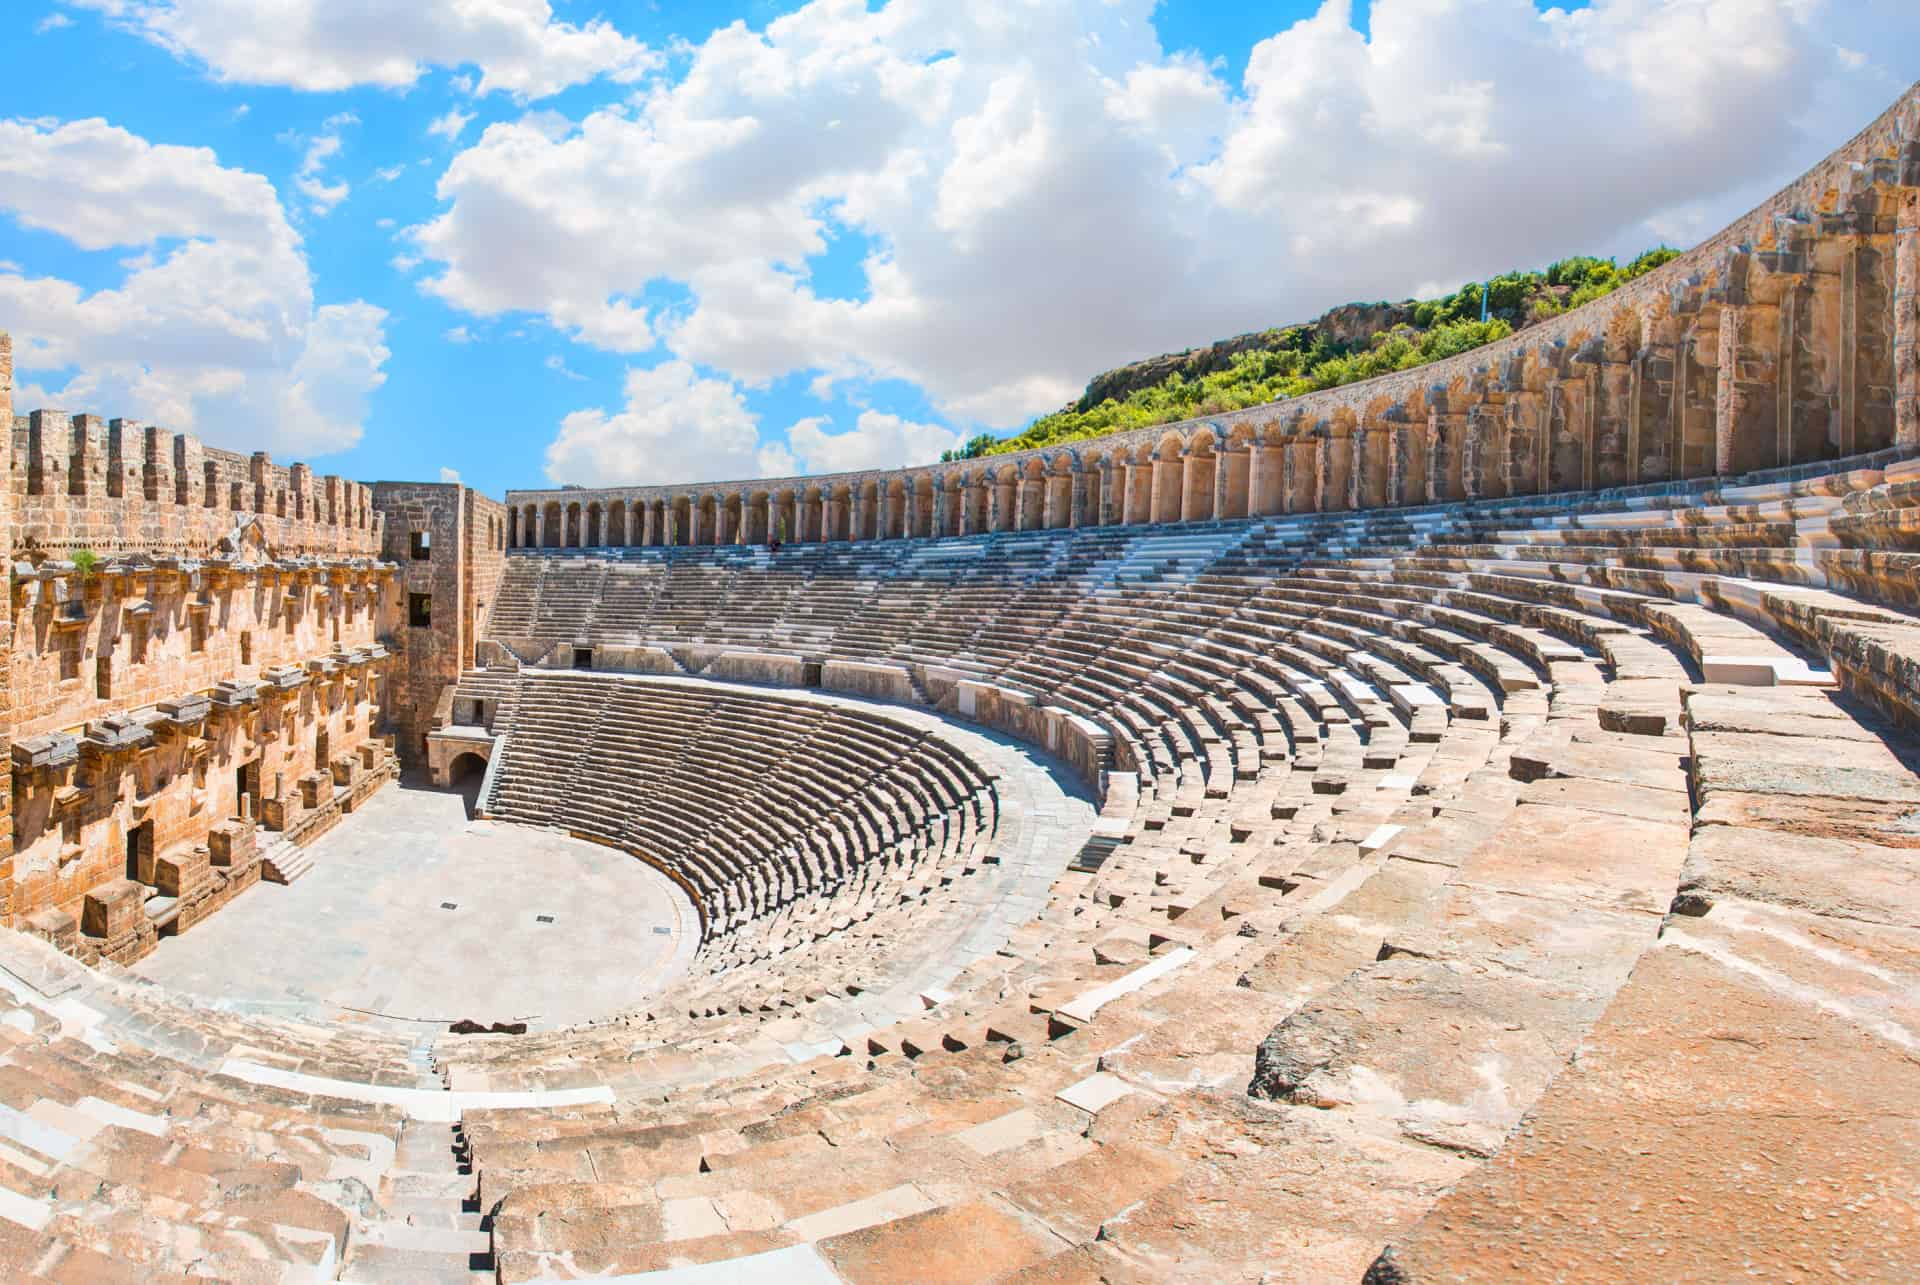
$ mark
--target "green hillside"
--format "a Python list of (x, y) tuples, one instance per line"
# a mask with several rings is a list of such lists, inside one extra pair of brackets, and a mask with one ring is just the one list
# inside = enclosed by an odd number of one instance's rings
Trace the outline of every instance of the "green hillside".
[[(1664, 247), (1645, 252), (1623, 267), (1610, 259), (1582, 256), (1559, 261), (1542, 271), (1509, 272), (1435, 300), (1346, 305), (1313, 322), (1243, 335), (1203, 348), (1150, 359), (1096, 376), (1080, 401), (1035, 421), (1019, 434), (1004, 439), (983, 433), (942, 458), (951, 461), (1052, 445), (1244, 408), (1416, 367), (1473, 349), (1603, 296), (1678, 256), (1679, 251)], [(1481, 321), (1484, 289), (1488, 320)]]

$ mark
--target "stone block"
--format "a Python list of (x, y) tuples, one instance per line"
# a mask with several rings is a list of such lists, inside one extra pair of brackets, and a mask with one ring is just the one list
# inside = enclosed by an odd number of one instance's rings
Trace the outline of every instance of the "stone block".
[(297, 822), (302, 812), (299, 794), (287, 794), (274, 798), (264, 799), (261, 805), (261, 821), (269, 830), (284, 831)]
[(73, 915), (57, 908), (49, 908), (27, 917), (26, 928), (29, 935), (45, 940), (65, 953), (72, 953), (77, 943), (79, 924)]
[(135, 933), (143, 913), (146, 889), (141, 885), (126, 879), (118, 879), (99, 885), (87, 894), (84, 901), (82, 925), (86, 935), (112, 943)]
[(330, 764), (332, 784), (338, 787), (351, 787), (358, 779), (362, 771), (360, 761), (352, 755), (342, 755), (334, 758)]
[(208, 848), (210, 864), (217, 867), (237, 867), (252, 863), (255, 853), (255, 828), (252, 822), (239, 819), (231, 819), (211, 826), (208, 833)]
[(199, 894), (210, 879), (208, 850), (195, 847), (177, 850), (160, 856), (155, 861), (155, 886), (161, 895), (187, 900)]

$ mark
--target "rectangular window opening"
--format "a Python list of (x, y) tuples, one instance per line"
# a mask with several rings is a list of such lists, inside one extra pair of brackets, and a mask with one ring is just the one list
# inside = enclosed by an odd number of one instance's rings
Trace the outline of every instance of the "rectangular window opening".
[(412, 627), (431, 627), (431, 594), (413, 593), (408, 595), (409, 623)]
[(410, 552), (412, 560), (427, 560), (431, 557), (430, 533), (422, 530), (410, 532)]

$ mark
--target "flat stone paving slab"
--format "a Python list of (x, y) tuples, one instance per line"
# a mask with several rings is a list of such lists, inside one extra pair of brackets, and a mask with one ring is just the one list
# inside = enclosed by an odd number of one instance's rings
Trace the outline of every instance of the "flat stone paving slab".
[(628, 1009), (684, 972), (698, 943), (698, 913), (672, 880), (624, 853), (538, 828), (470, 820), (460, 793), (405, 785), (384, 789), (312, 846), (314, 869), (291, 886), (259, 884), (186, 934), (168, 939), (130, 971), (155, 982), (260, 1011), (336, 1016), (342, 1008), (424, 1034), (459, 1020), (525, 1022), (536, 1028), (576, 1023)]

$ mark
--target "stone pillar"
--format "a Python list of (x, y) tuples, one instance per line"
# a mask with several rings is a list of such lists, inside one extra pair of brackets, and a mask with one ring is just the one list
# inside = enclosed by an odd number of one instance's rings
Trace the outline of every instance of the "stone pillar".
[(1730, 304), (1721, 310), (1715, 404), (1715, 472), (1723, 476), (1773, 466), (1777, 431), (1777, 381), (1769, 333), (1777, 324), (1771, 310)]
[(1070, 476), (1068, 526), (1076, 529), (1085, 525), (1088, 505), (1088, 491), (1089, 479), (1085, 469), (1075, 469)]
[(1920, 188), (1903, 189), (1899, 206), (1895, 251), (1894, 325), (1895, 404), (1895, 442), (1902, 446), (1920, 446)]
[(1390, 451), (1386, 500), (1390, 506), (1413, 506), (1428, 502), (1427, 430), (1409, 423), (1393, 423), (1389, 429)]
[(1185, 478), (1184, 461), (1177, 458), (1172, 460), (1156, 458), (1152, 465), (1152, 492), (1150, 520), (1156, 523), (1172, 523), (1180, 520), (1183, 498)]
[(873, 504), (867, 495), (864, 485), (855, 485), (851, 494), (849, 541), (864, 540), (867, 527), (867, 518)]
[(894, 532), (894, 524), (898, 516), (899, 503), (895, 497), (890, 480), (882, 478), (877, 484), (876, 502), (877, 520), (875, 534), (876, 538), (881, 540), (890, 539)]
[(1308, 438), (1288, 442), (1281, 448), (1285, 453), (1285, 512), (1289, 514), (1305, 514), (1319, 511), (1320, 440)]
[(1350, 488), (1353, 471), (1353, 440), (1348, 437), (1321, 437), (1316, 440), (1316, 496), (1319, 512), (1345, 512), (1350, 507)]
[(1282, 512), (1284, 507), (1284, 447), (1260, 442), (1250, 446), (1248, 512), (1252, 516), (1265, 516)]
[(1019, 504), (1016, 480), (1003, 476), (993, 484), (989, 500), (989, 529), (997, 534), (1017, 530)]
[(546, 543), (546, 505), (538, 505), (535, 512), (535, 538), (533, 548), (544, 548)]
[(1456, 503), (1467, 498), (1463, 481), (1463, 447), (1467, 429), (1465, 415), (1449, 409), (1442, 409), (1437, 402), (1429, 412), (1427, 451), (1427, 503)]

